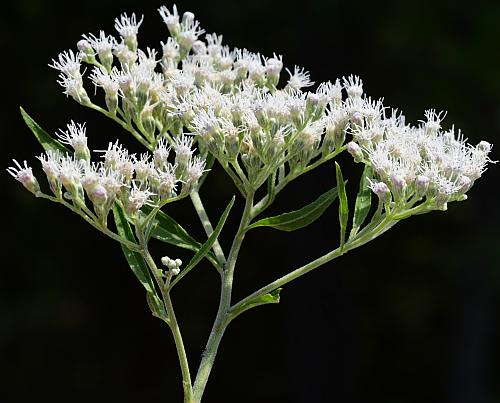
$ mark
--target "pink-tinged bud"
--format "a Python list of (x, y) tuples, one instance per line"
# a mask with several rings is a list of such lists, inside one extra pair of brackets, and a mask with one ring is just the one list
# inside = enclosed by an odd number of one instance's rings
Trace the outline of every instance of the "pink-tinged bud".
[(21, 166), (15, 159), (13, 161), (17, 167), (9, 167), (7, 170), (12, 176), (22, 184), (25, 188), (31, 192), (36, 195), (40, 190), (39, 184), (38, 183), (32, 172), (32, 168), (28, 166), (26, 161), (24, 161), (24, 166)]
[(98, 184), (89, 192), (89, 197), (94, 204), (100, 206), (105, 204), (108, 199), (107, 191), (106, 190), (102, 185)]
[(350, 118), (352, 123), (357, 126), (362, 126), (364, 122), (364, 120), (363, 115), (359, 112), (357, 111), (352, 114), (351, 118)]
[(396, 174), (392, 174), (391, 177), (390, 177), (393, 188), (397, 191), (403, 191), (406, 186), (406, 182), (402, 176)]
[(359, 145), (352, 141), (347, 144), (347, 150), (351, 155), (354, 159), (355, 162), (358, 162), (362, 161), (363, 157), (363, 153)]
[(394, 197), (395, 200), (399, 200), (404, 199), (404, 196), (406, 187), (406, 183), (405, 179), (401, 176), (394, 173), (390, 175), (390, 179), (391, 183)]
[(421, 197), (425, 195), (426, 194), (429, 187), (429, 183), (430, 181), (428, 177), (423, 175), (418, 175), (415, 181), (415, 183), (416, 191), (417, 195)]
[(382, 202), (386, 203), (390, 201), (391, 197), (391, 193), (389, 189), (385, 183), (383, 182), (373, 182), (370, 187), (373, 192), (377, 195)]

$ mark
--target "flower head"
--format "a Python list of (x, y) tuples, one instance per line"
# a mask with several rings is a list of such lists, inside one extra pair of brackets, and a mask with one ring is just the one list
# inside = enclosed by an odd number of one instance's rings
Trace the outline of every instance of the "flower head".
[(32, 168), (27, 165), (27, 161), (24, 161), (22, 166), (18, 161), (14, 159), (13, 161), (15, 165), (11, 167), (7, 168), (7, 172), (11, 175), (17, 180), (27, 189), (32, 193), (37, 194), (40, 189), (37, 181), (32, 172)]

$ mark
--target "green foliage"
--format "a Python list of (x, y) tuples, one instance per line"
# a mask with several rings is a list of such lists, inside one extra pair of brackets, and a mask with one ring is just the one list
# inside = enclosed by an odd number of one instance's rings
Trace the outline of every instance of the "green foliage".
[(23, 118), (26, 124), (30, 129), (33, 133), (44, 149), (46, 151), (58, 151), (64, 154), (68, 154), (71, 152), (65, 146), (53, 138), (32, 119), (24, 109), (20, 106), (20, 111)]
[(366, 165), (360, 180), (359, 189), (355, 204), (355, 209), (353, 219), (353, 224), (351, 232), (350, 237), (354, 236), (362, 226), (370, 210), (371, 204), (372, 193), (370, 188), (368, 187), (369, 181), (373, 174), (372, 168), (368, 165)]
[(176, 284), (196, 266), (210, 251), (213, 245), (217, 239), (224, 225), (235, 200), (234, 195), (231, 200), (222, 214), (217, 225), (212, 234), (208, 237), (207, 241), (203, 244), (192, 258), (188, 264), (179, 274), (172, 283), (170, 287), (171, 288)]
[[(147, 265), (140, 253), (132, 251), (122, 244), (122, 249), (129, 265), (133, 272), (144, 287), (148, 293), (156, 294), (155, 288)], [(136, 241), (133, 232), (122, 208), (116, 203), (113, 206), (113, 212), (118, 234), (123, 238), (135, 243)]]
[(231, 320), (239, 315), (244, 312), (255, 307), (268, 304), (276, 304), (280, 302), (280, 293), (283, 288), (278, 288), (266, 294), (256, 296), (256, 297), (241, 305), (236, 309), (232, 312), (230, 312)]
[(248, 226), (249, 229), (266, 226), (274, 228), (283, 231), (293, 231), (307, 226), (316, 221), (333, 202), (338, 195), (337, 188), (333, 188), (320, 196), (314, 201), (301, 209), (275, 216), (262, 219)]
[(340, 233), (340, 248), (342, 249), (344, 245), (345, 241), (345, 236), (349, 214), (348, 206), (348, 202), (346, 192), (345, 184), (341, 170), (341, 169), (338, 163), (335, 163), (336, 167), (336, 173), (337, 185), (339, 197), (339, 211)]
[[(183, 227), (167, 214), (162, 211), (158, 211), (153, 221), (151, 236), (163, 242), (179, 247), (179, 248), (191, 250), (197, 253), (203, 245), (194, 239)], [(205, 256), (213, 265), (218, 266), (217, 260), (213, 252), (209, 251)], [(142, 208), (147, 215), (152, 211), (152, 207), (146, 205)]]

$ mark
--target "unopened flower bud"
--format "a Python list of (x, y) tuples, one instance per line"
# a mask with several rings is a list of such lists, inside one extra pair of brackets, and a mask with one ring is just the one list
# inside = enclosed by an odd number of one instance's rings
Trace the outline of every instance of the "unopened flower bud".
[(93, 187), (91, 191), (87, 193), (89, 197), (89, 199), (95, 204), (93, 205), (101, 206), (105, 204), (107, 202), (108, 198), (106, 189), (102, 185), (98, 184)]
[(77, 47), (79, 51), (80, 51), (82, 56), (82, 60), (87, 63), (94, 63), (95, 61), (95, 54), (94, 50), (88, 41), (84, 39), (81, 40), (77, 42)]
[(206, 50), (207, 51), (205, 43), (199, 40), (198, 40), (193, 43), (192, 48), (193, 52), (197, 55), (202, 55), (206, 54)]
[(423, 175), (418, 175), (415, 181), (416, 192), (418, 196), (422, 197), (426, 194), (429, 187), (429, 183), (430, 181), (428, 177)]
[(393, 173), (390, 177), (392, 188), (394, 195), (395, 199), (399, 200), (403, 198), (406, 187), (406, 182), (404, 178), (399, 175)]
[(265, 66), (267, 79), (270, 84), (274, 86), (278, 84), (281, 71), (283, 67), (283, 64), (281, 60), (277, 58), (273, 57), (273, 58), (268, 59)]
[(363, 153), (359, 145), (352, 141), (347, 144), (347, 150), (351, 155), (354, 159), (355, 162), (358, 162), (362, 161), (363, 157)]
[(171, 275), (178, 275), (180, 272), (180, 266), (182, 265), (182, 261), (179, 259), (172, 259), (167, 256), (165, 256), (161, 258), (161, 260), (162, 264), (166, 266), (168, 268)]
[(364, 120), (363, 115), (359, 112), (357, 111), (352, 114), (350, 119), (353, 124), (357, 126), (362, 126), (364, 122)]
[(184, 13), (182, 19), (182, 24), (186, 26), (187, 26), (191, 25), (194, 21), (195, 16), (194, 13), (188, 11)]
[(319, 95), (311, 92), (307, 94), (306, 104), (306, 108), (308, 113), (312, 115), (316, 112), (319, 102)]
[(389, 189), (385, 183), (383, 182), (373, 182), (370, 187), (372, 191), (376, 194), (383, 203), (386, 203), (390, 201), (391, 197), (391, 193)]

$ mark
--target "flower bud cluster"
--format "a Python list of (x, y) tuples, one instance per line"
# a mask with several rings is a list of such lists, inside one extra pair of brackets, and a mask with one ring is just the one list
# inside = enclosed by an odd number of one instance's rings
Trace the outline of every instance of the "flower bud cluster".
[[(436, 209), (446, 209), (448, 202), (466, 199), (466, 193), (487, 168), (487, 164), (492, 162), (488, 156), (491, 150), (491, 145), (483, 140), (476, 146), (467, 143), (460, 131), (453, 128), (447, 131), (441, 130), (441, 124), (444, 114), (429, 110), (425, 112), (426, 120), (417, 126), (406, 125), (404, 116), (393, 110), (388, 117), (382, 105), (365, 100), (365, 106), (357, 109), (361, 119), (350, 129), (353, 139), (346, 148), (357, 162), (362, 162), (372, 167), (375, 177), (370, 186), (373, 192), (385, 203), (393, 201), (396, 205), (406, 205), (410, 202), (415, 202), (424, 198)], [(365, 109), (370, 103), (371, 112)]]
[(175, 276), (179, 274), (180, 272), (180, 267), (182, 264), (182, 260), (180, 259), (172, 259), (167, 256), (165, 256), (161, 258), (161, 260), (162, 264), (168, 268), (170, 273)]
[[(87, 208), (87, 199), (92, 205), (95, 213), (104, 222), (113, 204), (118, 200), (128, 215), (133, 216), (145, 205), (159, 205), (178, 196), (186, 195), (204, 172), (205, 160), (198, 156), (193, 155), (194, 151), (192, 138), (183, 135), (176, 139), (176, 146), (169, 147), (163, 140), (159, 142), (152, 155), (147, 153), (137, 156), (130, 153), (117, 142), (109, 144), (108, 148), (102, 151), (102, 160), (98, 162), (91, 162), (87, 142), (85, 125), (71, 122), (67, 131), (61, 131), (58, 135), (63, 142), (72, 146), (74, 150), (73, 156), (59, 151), (48, 151), (38, 156), (52, 192), (58, 198), (67, 197), (77, 208)], [(40, 187), (31, 169), (24, 160), (24, 167), (14, 160), (15, 166), (8, 168), (8, 172), (35, 195), (40, 195)]]

